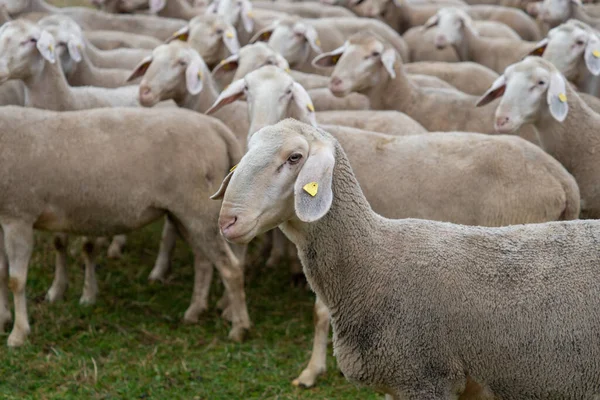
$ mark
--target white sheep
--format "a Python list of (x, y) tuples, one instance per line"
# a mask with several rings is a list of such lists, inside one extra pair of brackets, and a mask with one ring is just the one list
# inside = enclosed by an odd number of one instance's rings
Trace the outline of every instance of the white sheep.
[(544, 0), (541, 7), (538, 17), (540, 20), (552, 27), (557, 26), (571, 19), (579, 20), (587, 24), (596, 29), (600, 28), (600, 17), (590, 15), (584, 8), (581, 0)]
[(260, 31), (252, 38), (250, 42), (261, 41), (267, 41), (270, 46), (287, 60), (291, 68), (299, 71), (329, 75), (329, 71), (317, 68), (311, 64), (311, 60), (323, 52), (331, 51), (343, 45), (347, 37), (356, 32), (371, 30), (381, 35), (397, 50), (404, 62), (409, 62), (408, 48), (404, 40), (400, 37), (388, 26), (379, 21), (360, 18), (338, 18), (304, 19), (296, 17), (289, 17), (276, 21), (268, 27)]
[[(408, 78), (395, 50), (375, 34), (367, 31), (352, 35), (345, 46), (333, 52), (323, 54), (312, 62), (318, 65), (335, 66), (331, 76), (330, 89), (337, 96), (344, 96), (352, 92), (358, 92), (367, 96), (373, 109), (385, 109), (396, 110), (406, 113), (430, 131), (459, 131), (489, 133), (495, 133), (493, 126), (494, 107), (475, 108), (477, 97), (452, 90), (419, 87)], [(520, 134), (528, 140), (537, 143), (537, 132), (532, 127), (525, 127)]]
[[(60, 113), (20, 107), (8, 106), (0, 109), (0, 122), (8, 127), (0, 136), (1, 167), (7, 177), (0, 179), (0, 190), (5, 194), (0, 201), (0, 220), (9, 268), (0, 260), (2, 276), (0, 280), (0, 312), (8, 309), (6, 302), (8, 287), (13, 291), (15, 307), (14, 329), (8, 339), (8, 346), (21, 346), (30, 330), (27, 316), (25, 290), (28, 264), (33, 248), (33, 229), (92, 235), (121, 234), (137, 229), (167, 214), (194, 252), (196, 273), (192, 301), (185, 315), (186, 321), (195, 321), (207, 305), (206, 293), (200, 290), (212, 275), (212, 263), (217, 267), (228, 290), (233, 322), (230, 338), (240, 340), (250, 324), (245, 304), (242, 269), (243, 249), (237, 249), (234, 254), (218, 234), (216, 223), (218, 206), (207, 201), (209, 193), (217, 188), (219, 180), (241, 156), (241, 150), (231, 132), (219, 121), (186, 110), (102, 109)], [(8, 322), (11, 313), (2, 312), (1, 326)], [(25, 152), (18, 150), (23, 148), (36, 149)]]
[(534, 52), (540, 47), (539, 43), (505, 38), (497, 38), (483, 37), (475, 30), (471, 17), (463, 10), (457, 8), (447, 7), (439, 10), (436, 15), (430, 18), (425, 24), (425, 28), (437, 26), (437, 33), (434, 40), (435, 45), (441, 49), (451, 46), (456, 50), (459, 60), (464, 61), (473, 61), (483, 65), (501, 74), (507, 66)]
[[(456, 399), (465, 389), (468, 378), (489, 388), (497, 396), (508, 399), (556, 397), (566, 399), (594, 398), (600, 391), (600, 367), (596, 361), (600, 348), (597, 338), (600, 283), (595, 278), (600, 272), (600, 254), (595, 243), (600, 240), (600, 224), (596, 221), (574, 221), (519, 225), (499, 228), (475, 227), (418, 219), (390, 220), (376, 213), (364, 195), (354, 160), (345, 153), (346, 146), (324, 131), (291, 119), (258, 131), (249, 141), (249, 150), (212, 198), (223, 198), (219, 222), (223, 236), (232, 243), (248, 243), (253, 237), (278, 225), (296, 245), (309, 284), (331, 313), (335, 357), (341, 370), (349, 381), (383, 391), (396, 399)], [(427, 141), (431, 135), (417, 136)]]
[(539, 57), (528, 57), (522, 61), (509, 67), (480, 99), (477, 105), (484, 105), (497, 98), (502, 97), (496, 109), (494, 126), (497, 131), (503, 133), (513, 132), (524, 124), (532, 124), (538, 129), (540, 141), (544, 149), (562, 163), (575, 178), (580, 187), (582, 201), (581, 210), (582, 218), (600, 218), (600, 187), (597, 183), (597, 176), (600, 171), (600, 164), (594, 150), (600, 143), (597, 133), (597, 128), (600, 123), (600, 115), (591, 110), (570, 85), (566, 83), (565, 78), (552, 63)]
[(57, 46), (56, 50), (57, 56), (61, 63), (62, 68), (68, 81), (71, 86), (96, 86), (110, 88), (115, 88), (125, 85), (130, 71), (123, 69), (110, 69), (97, 67), (93, 64), (88, 56), (86, 51), (82, 32), (78, 25), (68, 16), (56, 14), (41, 19), (37, 24), (44, 29), (54, 37)]

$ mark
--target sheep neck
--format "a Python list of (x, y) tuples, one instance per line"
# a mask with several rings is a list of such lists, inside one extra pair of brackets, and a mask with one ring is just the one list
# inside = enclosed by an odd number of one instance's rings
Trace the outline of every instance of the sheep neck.
[(202, 72), (203, 76), (203, 87), (199, 94), (195, 95), (190, 94), (185, 88), (184, 94), (180, 97), (174, 99), (174, 100), (178, 106), (184, 108), (196, 111), (204, 114), (216, 101), (218, 97), (218, 92), (215, 81), (207, 68), (203, 68)]
[(82, 51), (81, 54), (82, 59), (76, 66), (75, 68), (68, 77), (68, 82), (75, 86), (80, 85), (91, 85), (89, 83), (98, 72), (98, 68), (93, 65), (85, 51)]
[(165, 8), (160, 12), (161, 16), (165, 17), (174, 18), (179, 18), (189, 20), (198, 15), (198, 12), (195, 12), (193, 7), (188, 4), (185, 0), (170, 0), (166, 1)]
[(42, 70), (38, 73), (31, 76), (23, 80), (25, 84), (27, 91), (28, 106), (44, 109), (58, 111), (62, 111), (73, 110), (77, 108), (75, 99), (63, 73), (59, 60), (52, 64), (44, 60)]
[(468, 27), (465, 27), (463, 31), (463, 40), (454, 46), (460, 61), (464, 62), (467, 61), (472, 61), (480, 63), (480, 60), (489, 58), (487, 55), (489, 47), (489, 43)]
[(372, 110), (397, 110), (406, 113), (410, 115), (413, 108), (417, 106), (423, 94), (420, 90), (407, 76), (404, 68), (400, 62), (396, 62), (394, 68), (396, 75), (394, 79), (382, 68), (380, 72), (380, 78), (378, 83), (374, 86), (364, 91), (359, 91), (369, 98)]
[(288, 221), (279, 227), (298, 248), (298, 253), (303, 265), (305, 274), (312, 288), (331, 311), (334, 321), (340, 314), (340, 309), (343, 304), (348, 304), (348, 293), (354, 293), (356, 299), (360, 298), (357, 276), (360, 275), (361, 285), (369, 280), (370, 271), (367, 267), (360, 269), (367, 262), (361, 258), (369, 256), (359, 250), (377, 238), (369, 233), (374, 230), (379, 218), (372, 210), (362, 192), (342, 147), (336, 142), (335, 146), (336, 160), (333, 172), (332, 188), (333, 194), (333, 201), (330, 209), (324, 217), (314, 223), (304, 223), (296, 219)]

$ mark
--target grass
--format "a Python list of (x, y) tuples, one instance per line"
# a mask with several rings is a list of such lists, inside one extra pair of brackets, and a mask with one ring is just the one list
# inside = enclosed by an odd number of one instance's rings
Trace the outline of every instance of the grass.
[[(216, 273), (211, 290), (211, 308), (196, 325), (183, 324), (182, 317), (191, 297), (192, 285), (192, 255), (184, 244), (178, 243), (169, 280), (163, 284), (149, 284), (147, 280), (158, 246), (161, 224), (155, 224), (130, 236), (125, 257), (121, 260), (99, 259), (98, 275), (100, 292), (96, 306), (85, 307), (78, 304), (83, 278), (82, 264), (79, 255), (69, 260), (71, 283), (64, 301), (54, 304), (45, 303), (44, 296), (52, 281), (54, 257), (51, 236), (38, 233), (35, 252), (30, 265), (27, 293), (32, 334), (23, 348), (0, 350), (0, 399), (302, 399), (382, 399), (381, 395), (365, 389), (359, 389), (342, 378), (329, 349), (328, 371), (313, 389), (297, 389), (289, 383), (303, 368), (308, 359), (312, 343), (312, 306), (314, 297), (308, 289), (292, 287), (286, 265), (268, 271), (261, 263), (247, 270), (247, 297), (254, 326), (248, 339), (241, 345), (227, 340), (228, 326), (214, 307), (223, 290)], [(6, 341), (6, 333), (0, 339)]]

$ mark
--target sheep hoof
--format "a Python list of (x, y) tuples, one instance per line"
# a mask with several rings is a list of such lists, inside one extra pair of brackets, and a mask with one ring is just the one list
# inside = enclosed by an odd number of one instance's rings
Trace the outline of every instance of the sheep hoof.
[(314, 371), (311, 369), (307, 368), (303, 370), (299, 377), (292, 381), (292, 384), (297, 387), (308, 388), (315, 386), (316, 382), (318, 376), (325, 373), (327, 369), (323, 369), (319, 371)]
[(191, 305), (186, 311), (184, 315), (184, 323), (188, 323), (193, 324), (198, 323), (200, 314), (204, 312), (206, 309), (206, 307), (191, 308), (193, 307)]
[(54, 303), (63, 299), (65, 290), (60, 290), (56, 288), (52, 287), (51, 287), (46, 294), (45, 299), (46, 301), (50, 303)]
[(231, 340), (237, 343), (242, 343), (244, 340), (249, 330), (248, 328), (240, 327), (235, 327), (233, 328), (232, 328), (228, 336), (230, 340)]
[(165, 281), (165, 277), (157, 273), (152, 272), (149, 276), (148, 279), (149, 282), (154, 283), (164, 283)]
[(82, 295), (80, 299), (79, 304), (85, 306), (89, 306), (95, 304), (96, 300), (96, 296), (94, 295), (84, 295), (86, 294)]
[(27, 334), (22, 332), (13, 330), (13, 331), (9, 336), (7, 342), (8, 347), (14, 348), (17, 347), (21, 347), (25, 342), (27, 335)]
[(222, 318), (230, 322), (233, 322), (233, 313), (231, 307), (226, 307), (223, 311), (221, 317), (222, 315)]

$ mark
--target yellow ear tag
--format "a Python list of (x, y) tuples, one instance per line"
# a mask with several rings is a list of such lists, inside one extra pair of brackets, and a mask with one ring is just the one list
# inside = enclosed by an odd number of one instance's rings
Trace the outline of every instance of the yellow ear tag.
[(304, 190), (313, 197), (317, 194), (318, 190), (318, 183), (316, 182), (313, 182), (309, 183), (304, 186), (303, 187)]
[(598, 50), (593, 50), (593, 52), (592, 53), (595, 58), (600, 58), (600, 51)]
[(319, 46), (321, 45), (321, 43), (318, 37), (315, 41), (316, 45)]
[(202, 72), (200, 71), (199, 70), (197, 75), (200, 80), (202, 80)]
[(290, 73), (291, 72), (289, 67), (284, 69), (286, 70), (285, 71), (286, 73)]
[(177, 40), (182, 41), (187, 41), (188, 36), (186, 35), (188, 34), (182, 34), (178, 36), (177, 35)]
[(233, 38), (234, 36), (232, 32), (228, 31), (226, 34), (226, 37), (229, 38)]
[(308, 110), (312, 112), (316, 111), (315, 110), (313, 104), (309, 103), (307, 105)]
[(340, 55), (335, 55), (331, 57), (331, 60), (333, 64), (337, 64), (338, 60), (339, 62)]
[(253, 16), (253, 12), (252, 11), (248, 11), (247, 14), (247, 16), (252, 18)]
[(558, 96), (559, 100), (563, 103), (565, 103), (567, 100), (567, 98), (565, 94), (564, 93), (560, 93)]
[(229, 171), (229, 172), (233, 172), (237, 167), (239, 164), (237, 164), (233, 166)]
[(54, 50), (54, 47), (51, 43), (49, 46), (50, 47), (48, 47), (51, 52), (55, 51)]

